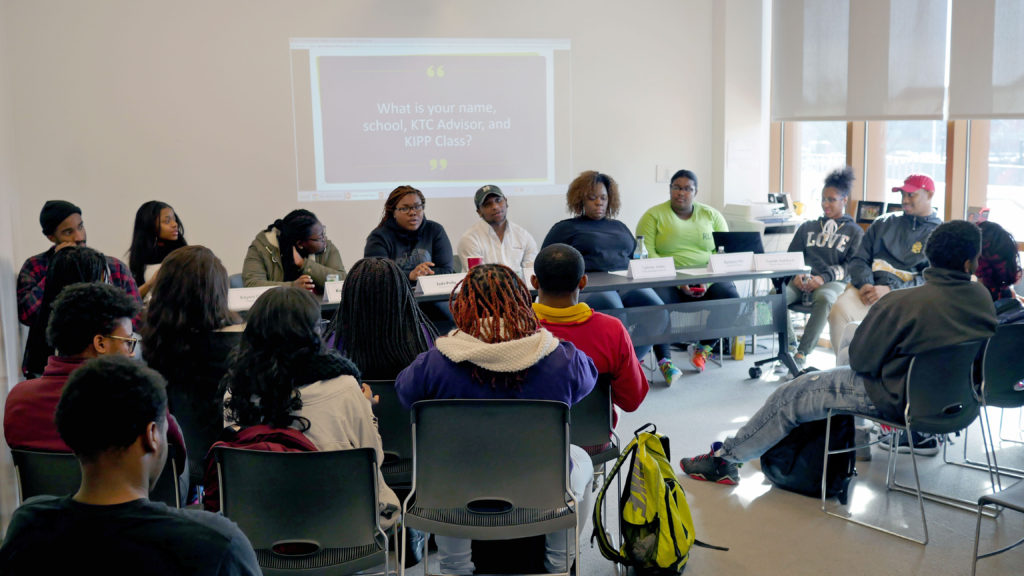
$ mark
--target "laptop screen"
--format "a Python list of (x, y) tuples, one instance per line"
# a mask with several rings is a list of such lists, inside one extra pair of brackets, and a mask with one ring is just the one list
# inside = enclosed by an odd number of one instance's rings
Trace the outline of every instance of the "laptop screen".
[(764, 253), (761, 233), (756, 231), (744, 231), (742, 232), (713, 232), (714, 243), (716, 247), (724, 247), (725, 253), (750, 252), (760, 254)]

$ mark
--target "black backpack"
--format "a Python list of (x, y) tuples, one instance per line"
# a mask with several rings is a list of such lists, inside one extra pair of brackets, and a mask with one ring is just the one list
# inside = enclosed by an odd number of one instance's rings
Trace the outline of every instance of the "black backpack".
[[(772, 483), (783, 489), (817, 498), (821, 497), (821, 480), (824, 456), (826, 421), (821, 420), (801, 424), (760, 458), (762, 472)], [(856, 451), (830, 455), (826, 483), (826, 498), (837, 498), (841, 504), (846, 505), (850, 481), (856, 474), (855, 465)], [(830, 449), (847, 448), (855, 446), (855, 429), (853, 415), (839, 415), (832, 418)]]

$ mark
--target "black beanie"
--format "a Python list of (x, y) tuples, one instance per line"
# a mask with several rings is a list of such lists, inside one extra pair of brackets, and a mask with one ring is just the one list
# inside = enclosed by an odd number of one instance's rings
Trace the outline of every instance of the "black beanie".
[(55, 231), (57, 226), (72, 214), (77, 214), (81, 215), (81, 209), (75, 205), (69, 202), (60, 200), (52, 200), (46, 202), (43, 207), (39, 218), (43, 234), (50, 237)]

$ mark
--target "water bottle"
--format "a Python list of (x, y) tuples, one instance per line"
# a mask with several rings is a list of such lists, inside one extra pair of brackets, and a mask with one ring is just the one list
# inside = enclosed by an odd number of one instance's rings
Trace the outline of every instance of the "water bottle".
[[(813, 291), (801, 291), (801, 303), (805, 306), (809, 306), (813, 305), (814, 298)], [(806, 284), (810, 279), (810, 275), (804, 275), (804, 281)]]
[(636, 236), (636, 245), (633, 256), (633, 259), (644, 259), (648, 258), (648, 251), (645, 245), (644, 240), (644, 236)]

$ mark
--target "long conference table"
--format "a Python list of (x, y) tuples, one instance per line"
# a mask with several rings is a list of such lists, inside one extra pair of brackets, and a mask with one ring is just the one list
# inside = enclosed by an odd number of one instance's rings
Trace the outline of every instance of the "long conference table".
[[(650, 345), (669, 342), (688, 342), (745, 335), (753, 336), (778, 334), (779, 338), (779, 354), (773, 358), (783, 362), (794, 377), (799, 370), (788, 351), (786, 334), (788, 322), (784, 291), (757, 296), (752, 289), (748, 296), (733, 299), (711, 300), (606, 310), (602, 312), (620, 319), (629, 332), (634, 345)], [(806, 273), (808, 268), (767, 271), (750, 271), (727, 273), (713, 273), (690, 270), (677, 272), (675, 276), (634, 280), (627, 278), (623, 272), (588, 272), (588, 282), (583, 294), (615, 290), (621, 293), (644, 288), (655, 288), (719, 282), (780, 279), (784, 282), (794, 275)], [(448, 294), (416, 295), (418, 302), (433, 302), (447, 300)], [(325, 318), (333, 317), (337, 303), (324, 303), (323, 308)], [(760, 365), (773, 359), (758, 360)]]

